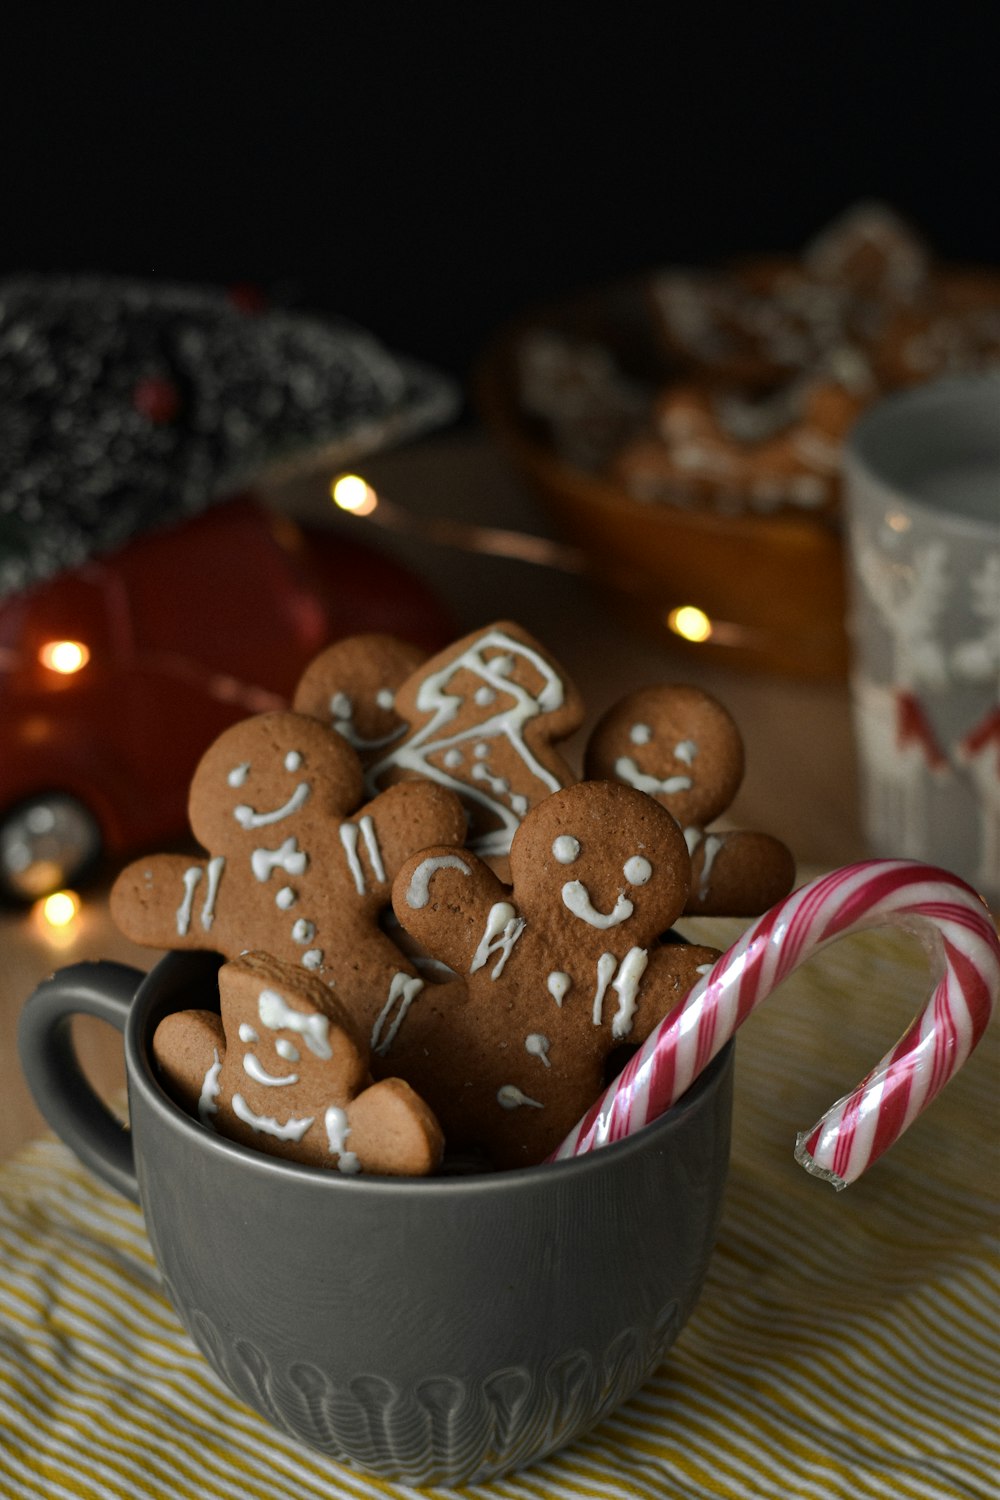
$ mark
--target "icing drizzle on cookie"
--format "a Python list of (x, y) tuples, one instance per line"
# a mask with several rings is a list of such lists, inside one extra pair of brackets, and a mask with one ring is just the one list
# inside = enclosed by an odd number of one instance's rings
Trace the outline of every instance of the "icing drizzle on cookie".
[(611, 913), (602, 913), (594, 907), (587, 887), (581, 881), (572, 881), (564, 884), (561, 893), (563, 903), (571, 913), (591, 926), (600, 929), (607, 929), (617, 925), (631, 917), (634, 910), (633, 904), (621, 891), (617, 897)]
[[(371, 1049), (383, 1057), (389, 1050), (405, 1018), (410, 1006), (424, 988), (424, 981), (399, 970), (392, 978), (386, 1002), (373, 1024), (370, 1041)], [(384, 1035), (383, 1031), (395, 1008), (396, 1012)]]
[[(473, 839), (471, 846), (480, 854), (505, 854), (531, 799), (519, 791), (512, 794), (509, 779), (473, 771), (468, 780), (449, 774), (459, 768), (451, 752), (470, 743), (492, 740), (515, 753), (531, 780), (539, 785), (542, 796), (560, 789), (561, 782), (533, 754), (524, 737), (525, 726), (532, 720), (560, 708), (566, 699), (564, 681), (537, 651), (499, 630), (489, 629), (441, 667), (423, 678), (416, 696), (416, 710), (430, 716), (427, 723), (379, 761), (369, 772), (369, 786), (376, 790), (381, 776), (391, 768), (401, 768), (443, 785), (487, 809), (500, 825)], [(518, 659), (528, 661), (543, 681), (538, 691), (531, 692), (512, 677)], [(460, 714), (470, 704), (488, 714), (463, 729), (453, 728)], [(465, 672), (479, 678), (479, 685), (462, 694), (453, 690), (454, 679)]]
[(430, 882), (434, 874), (440, 869), (454, 869), (466, 875), (471, 875), (472, 871), (469, 865), (455, 855), (430, 856), (417, 866), (412, 875), (406, 893), (406, 902), (411, 909), (418, 910), (427, 906), (430, 898)]
[(373, 821), (369, 815), (360, 817), (357, 824), (347, 820), (340, 825), (339, 834), (356, 890), (360, 896), (366, 893), (365, 875), (358, 853), (359, 833), (363, 838), (376, 882), (384, 883), (386, 878), (384, 867)]
[(544, 1108), (543, 1103), (528, 1096), (516, 1085), (508, 1084), (500, 1087), (497, 1092), (497, 1102), (505, 1109), (511, 1110), (522, 1107)]
[(470, 973), (474, 973), (485, 964), (493, 953), (500, 952), (500, 957), (490, 973), (494, 981), (500, 976), (514, 946), (524, 930), (526, 921), (517, 915), (516, 909), (509, 902), (501, 901), (493, 905), (488, 915), (483, 935), (470, 964)]

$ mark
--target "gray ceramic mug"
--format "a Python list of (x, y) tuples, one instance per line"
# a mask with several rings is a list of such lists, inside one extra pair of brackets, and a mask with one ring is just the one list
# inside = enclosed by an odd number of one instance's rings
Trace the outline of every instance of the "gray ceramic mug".
[[(162, 959), (148, 975), (111, 962), (73, 965), (42, 984), (25, 1004), (18, 1035), (22, 1066), (37, 1102), (51, 1125), (97, 1175), (140, 1204), (166, 1292), (196, 1345), (232, 1392), (276, 1426), (316, 1450), (377, 1475), (420, 1485), (473, 1483), (525, 1465), (570, 1442), (632, 1395), (655, 1369), (695, 1306), (714, 1242), (729, 1157), (733, 1048), (731, 1043), (671, 1111), (630, 1139), (562, 1164), (479, 1176), (414, 1180), (344, 1177), (247, 1150), (216, 1135), (182, 1112), (161, 1089), (150, 1062), (150, 1041), (159, 1019), (173, 1010), (213, 1004), (218, 961), (209, 955), (175, 954)], [(69, 1032), (74, 1013), (95, 1014), (123, 1031), (131, 1124), (126, 1130), (106, 1109), (81, 1074)]]

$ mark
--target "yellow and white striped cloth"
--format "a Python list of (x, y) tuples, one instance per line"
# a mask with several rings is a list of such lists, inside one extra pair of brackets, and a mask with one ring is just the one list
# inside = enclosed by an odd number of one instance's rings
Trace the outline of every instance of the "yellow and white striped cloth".
[[(797, 974), (748, 1023), (739, 1040), (732, 1168), (719, 1244), (700, 1304), (668, 1360), (639, 1396), (573, 1448), (524, 1473), (447, 1494), (513, 1500), (584, 1496), (596, 1500), (701, 1500), (705, 1497), (772, 1497), (776, 1500), (995, 1500), (1000, 1491), (1000, 1332), (998, 1027), (930, 1110), (866, 1177), (839, 1195), (792, 1162), (793, 1137), (861, 1077), (914, 1014), (925, 992), (923, 963), (910, 940), (883, 932), (842, 941)], [(184, 1334), (161, 1292), (138, 1210), (98, 1185), (61, 1144), (48, 1139), (34, 1143), (0, 1171), (0, 1496), (250, 1500), (416, 1496), (413, 1487), (370, 1479), (304, 1451), (230, 1398)], [(741, 923), (698, 923), (707, 940), (725, 947)]]

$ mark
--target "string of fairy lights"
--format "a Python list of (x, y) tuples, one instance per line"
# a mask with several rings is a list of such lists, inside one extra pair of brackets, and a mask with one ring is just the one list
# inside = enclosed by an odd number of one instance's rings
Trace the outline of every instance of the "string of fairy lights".
[[(507, 558), (581, 575), (591, 573), (593, 565), (581, 549), (557, 541), (512, 530), (440, 518), (417, 517), (385, 497), (358, 473), (342, 473), (330, 479), (329, 494), (338, 511), (389, 531), (408, 534), (471, 554)], [(62, 889), (41, 896), (31, 908), (30, 918), (36, 932), (52, 947), (63, 948), (73, 945), (80, 933), (85, 917), (83, 901), (77, 891)], [(743, 629), (713, 619), (695, 603), (680, 603), (663, 612), (664, 629), (690, 644), (710, 641), (724, 646), (735, 631), (742, 637)], [(90, 660), (90, 649), (83, 640), (60, 639), (46, 642), (39, 650), (39, 662), (53, 673), (68, 677), (82, 670)]]

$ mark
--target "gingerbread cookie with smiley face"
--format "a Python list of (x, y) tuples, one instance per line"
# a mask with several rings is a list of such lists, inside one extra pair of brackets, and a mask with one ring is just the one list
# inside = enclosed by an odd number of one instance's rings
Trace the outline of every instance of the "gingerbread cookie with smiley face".
[(388, 1061), (413, 1084), (436, 1112), (451, 1146), (484, 1149), (498, 1167), (535, 1164), (554, 1150), (602, 1089), (613, 1052), (640, 1044), (718, 956), (714, 949), (659, 940), (685, 907), (690, 859), (676, 820), (646, 794), (623, 784), (587, 781), (556, 793), (527, 813), (511, 845), (512, 890), (470, 851), (442, 846), (413, 855), (402, 867), (393, 886), (393, 904), (400, 924), (466, 981), (457, 1004), (434, 1003), (414, 1008), (388, 1055)]
[(430, 782), (394, 786), (365, 804), (362, 768), (351, 745), (314, 718), (291, 712), (276, 712), (244, 720), (228, 728), (205, 753), (194, 775), (188, 807), (192, 831), (209, 855), (201, 860), (165, 853), (134, 861), (118, 876), (111, 893), (111, 913), (119, 928), (135, 942), (155, 947), (213, 950), (231, 959), (252, 948), (300, 965), (330, 986), (379, 1047), (382, 1036), (424, 987), (417, 968), (378, 926), (379, 915), (388, 902), (393, 874), (412, 852), (439, 841), (463, 842), (466, 816), (455, 794)]
[(326, 722), (352, 745), (365, 767), (381, 759), (405, 733), (408, 726), (396, 710), (396, 692), (420, 667), (428, 654), (416, 646), (389, 635), (372, 633), (345, 638), (324, 649), (308, 666), (297, 686), (292, 708)]
[(612, 777), (650, 795), (675, 818), (682, 830), (691, 856), (691, 890), (684, 911), (689, 915), (753, 916), (765, 910), (789, 892), (795, 875), (793, 856), (781, 842), (768, 834), (741, 830), (708, 832), (706, 828), (730, 806), (742, 780), (745, 765), (742, 738), (729, 712), (709, 694), (692, 685), (656, 685), (626, 695), (605, 713), (590, 736), (585, 755), (585, 771), (589, 777)]
[(160, 1021), (151, 1044), (157, 1069), (171, 1097), (204, 1124), (240, 1144), (294, 1161), (335, 1169), (345, 1174), (425, 1175), (437, 1169), (443, 1155), (443, 1136), (434, 1115), (408, 1084), (397, 1078), (371, 1081), (367, 1042), (354, 1020), (325, 984), (303, 968), (260, 953), (248, 953), (222, 966), (219, 976), (221, 1014), (201, 1010), (177, 1012)]

